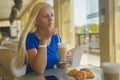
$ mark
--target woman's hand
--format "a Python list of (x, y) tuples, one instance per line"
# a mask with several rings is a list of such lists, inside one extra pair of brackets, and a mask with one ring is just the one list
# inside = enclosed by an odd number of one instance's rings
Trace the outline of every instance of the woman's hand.
[(73, 57), (72, 52), (71, 54), (69, 50), (67, 53), (67, 62), (74, 60), (73, 59)]
[(49, 28), (39, 28), (39, 30), (40, 38), (43, 42), (48, 43), (49, 40), (54, 33), (54, 29), (51, 27), (47, 27)]
[(67, 66), (67, 62), (63, 63), (58, 63), (57, 66), (59, 68), (66, 68)]
[(56, 29), (55, 27), (54, 32), (53, 34), (56, 35), (60, 35), (60, 33), (57, 27)]
[(58, 63), (57, 66), (59, 68), (65, 68), (69, 66), (68, 62), (72, 61), (73, 57), (73, 55), (69, 52), (68, 52), (66, 57), (67, 59), (67, 61), (63, 63)]

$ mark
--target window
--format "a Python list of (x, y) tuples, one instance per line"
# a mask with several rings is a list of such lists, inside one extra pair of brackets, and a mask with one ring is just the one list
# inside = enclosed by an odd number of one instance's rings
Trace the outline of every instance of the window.
[(100, 66), (100, 57), (99, 42), (99, 11), (98, 13), (99, 9), (98, 0), (74, 0), (74, 18), (75, 32), (76, 46), (87, 45), (89, 48), (89, 52), (88, 56), (89, 55), (86, 59), (88, 62), (88, 64), (96, 66)]

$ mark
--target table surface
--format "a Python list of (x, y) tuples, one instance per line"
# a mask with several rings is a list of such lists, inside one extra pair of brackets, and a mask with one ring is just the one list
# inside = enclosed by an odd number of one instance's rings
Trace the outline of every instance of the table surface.
[[(56, 69), (52, 69), (48, 70), (45, 71), (44, 75), (37, 75), (37, 74), (33, 72), (34, 73), (30, 73), (28, 74), (17, 78), (16, 80), (45, 80), (44, 76), (54, 75), (55, 76), (59, 79), (57, 80), (76, 80), (74, 78), (67, 75), (68, 71), (74, 67), (69, 67), (65, 69), (59, 69), (61, 68)], [(94, 79), (86, 79), (89, 80), (104, 80), (103, 76), (103, 72), (102, 69), (93, 67), (88, 68), (94, 73), (95, 77)], [(81, 67), (77, 67), (75, 68), (80, 69)], [(83, 68), (84, 67), (82, 67), (82, 68)]]

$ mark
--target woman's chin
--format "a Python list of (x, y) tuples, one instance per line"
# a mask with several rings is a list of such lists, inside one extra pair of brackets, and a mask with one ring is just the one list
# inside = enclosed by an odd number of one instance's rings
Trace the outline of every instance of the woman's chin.
[(53, 26), (54, 25), (50, 24), (47, 26), (52, 28)]
[(49, 28), (52, 28), (54, 26), (49, 26)]

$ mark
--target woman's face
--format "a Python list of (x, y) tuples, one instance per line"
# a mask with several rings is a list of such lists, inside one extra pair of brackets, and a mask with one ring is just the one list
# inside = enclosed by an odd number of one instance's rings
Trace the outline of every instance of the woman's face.
[(52, 8), (53, 7), (45, 7), (41, 9), (36, 20), (36, 24), (37, 24), (39, 28), (45, 29), (49, 27), (53, 27), (54, 21), (54, 12)]

